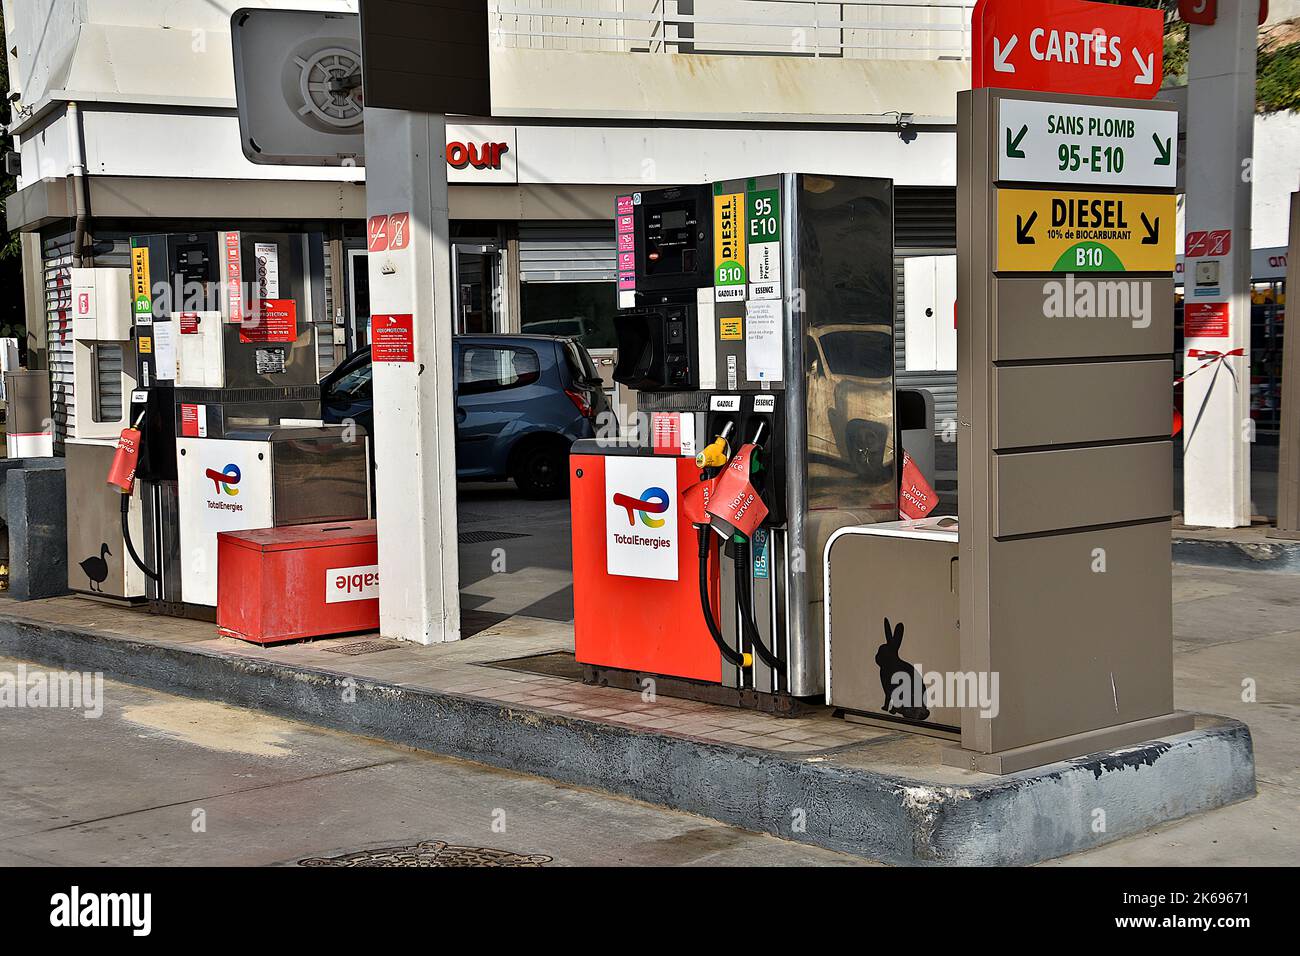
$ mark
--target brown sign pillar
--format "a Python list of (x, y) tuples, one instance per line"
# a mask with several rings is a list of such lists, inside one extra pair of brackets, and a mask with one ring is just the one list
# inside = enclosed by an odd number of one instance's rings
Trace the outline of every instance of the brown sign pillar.
[(1171, 575), (1174, 196), (1177, 115), (1170, 104), (982, 89), (958, 94), (958, 310), (960, 633), (962, 673), (984, 676), (997, 691), (995, 707), (962, 711), (961, 746), (944, 752), (945, 764), (1002, 774), (1191, 729), (1192, 717), (1173, 713)]

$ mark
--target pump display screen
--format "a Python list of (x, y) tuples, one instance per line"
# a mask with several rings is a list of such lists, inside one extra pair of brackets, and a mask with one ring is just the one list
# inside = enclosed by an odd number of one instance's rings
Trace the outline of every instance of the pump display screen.
[(696, 220), (695, 203), (691, 198), (648, 209), (645, 214), (645, 272), (649, 275), (668, 275), (693, 273), (699, 266), (699, 225)]

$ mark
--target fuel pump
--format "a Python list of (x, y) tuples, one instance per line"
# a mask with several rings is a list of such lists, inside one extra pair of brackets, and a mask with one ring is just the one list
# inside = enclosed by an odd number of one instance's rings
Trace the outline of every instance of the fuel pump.
[(894, 269), (892, 184), (886, 180), (790, 173), (619, 196), (616, 214), (619, 263), (616, 382), (637, 392), (638, 421), (630, 434), (610, 434), (575, 444), (571, 455), (576, 656), (588, 680), (632, 686), (653, 674), (661, 691), (786, 713), (822, 693), (824, 681), (820, 549), (835, 529), (894, 518), (897, 499), (893, 377)]
[(324, 238), (316, 233), (257, 233), (230, 231), (141, 236), (132, 240), (132, 290), (140, 387), (133, 396), (132, 417), (141, 432), (139, 475), (146, 504), (143, 565), (151, 571), (149, 595), (154, 611), (211, 619), (217, 602), (217, 533), (369, 517), (369, 479), (364, 431), (321, 425), (317, 331), (329, 323), (324, 301)]

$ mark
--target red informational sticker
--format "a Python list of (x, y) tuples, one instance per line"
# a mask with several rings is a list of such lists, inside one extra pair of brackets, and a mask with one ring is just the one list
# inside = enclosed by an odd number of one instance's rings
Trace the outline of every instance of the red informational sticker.
[(668, 455), (681, 455), (681, 418), (680, 413), (672, 412), (654, 412), (651, 416), (652, 446), (655, 454)]
[(1161, 10), (1074, 0), (979, 0), (973, 12), (972, 88), (986, 87), (1142, 99), (1153, 99), (1161, 84), (1163, 68), (1163, 14)]
[[(1178, 8), (1180, 19), (1187, 23), (1206, 26), (1213, 25), (1217, 19), (1217, 0), (1178, 0)], [(1259, 0), (1258, 25), (1263, 26), (1268, 18), (1268, 0)]]
[(230, 231), (223, 234), (226, 258), (228, 317), (229, 322), (241, 322), (243, 317), (243, 300), (240, 232)]
[(1184, 308), (1184, 338), (1224, 338), (1229, 336), (1229, 307), (1227, 303), (1187, 303)]
[(388, 228), (389, 236), (389, 251), (403, 251), (409, 245), (410, 237), (410, 216), (408, 212), (392, 214), (389, 218)]
[(181, 404), (181, 437), (206, 437), (206, 410), (203, 406), (195, 404)]
[(727, 532), (736, 531), (748, 539), (767, 516), (768, 510), (751, 482), (751, 468), (755, 445), (746, 443), (732, 458), (718, 478), (715, 491), (707, 506), (707, 513), (720, 521)]
[(414, 362), (414, 347), (413, 316), (409, 314), (372, 315), (371, 325), (372, 361), (381, 362), (409, 363)]
[(288, 299), (260, 299), (240, 327), (240, 341), (244, 343), (265, 342), (294, 342), (297, 337), (296, 300)]
[(915, 464), (908, 453), (904, 452), (902, 474), (899, 496), (899, 514), (902, 519), (921, 519), (927, 517), (938, 503), (938, 497), (919, 468)]
[(200, 318), (197, 313), (189, 312), (179, 313), (179, 328), (180, 334), (184, 335), (199, 334)]
[(368, 222), (367, 233), (368, 253), (382, 252), (388, 250), (388, 225), (389, 217), (385, 215), (371, 216)]

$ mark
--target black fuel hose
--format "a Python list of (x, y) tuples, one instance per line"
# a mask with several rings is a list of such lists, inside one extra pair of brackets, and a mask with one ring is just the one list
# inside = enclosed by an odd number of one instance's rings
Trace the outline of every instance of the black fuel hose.
[(751, 589), (752, 583), (752, 574), (749, 540), (737, 534), (733, 540), (737, 598), (741, 612), (741, 623), (746, 637), (761, 660), (777, 674), (784, 674), (785, 663), (767, 648), (762, 640), (755, 622)]
[(132, 542), (129, 526), (129, 508), (131, 495), (123, 493), (121, 497), (121, 528), (126, 549), (136, 566), (151, 580), (155, 582), (159, 582), (159, 574), (147, 566), (139, 556)]
[(727, 644), (713, 615), (709, 591), (708, 566), (711, 530), (707, 525), (698, 525), (697, 530), (699, 549), (699, 590), (701, 607), (707, 628), (722, 657), (735, 667), (743, 669), (748, 666), (744, 655)]

